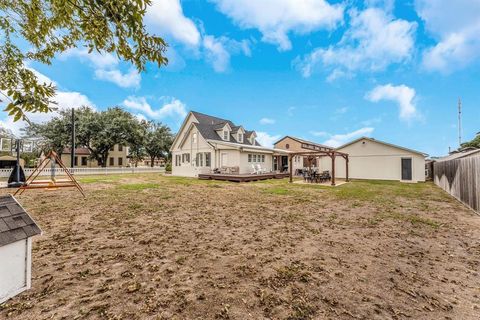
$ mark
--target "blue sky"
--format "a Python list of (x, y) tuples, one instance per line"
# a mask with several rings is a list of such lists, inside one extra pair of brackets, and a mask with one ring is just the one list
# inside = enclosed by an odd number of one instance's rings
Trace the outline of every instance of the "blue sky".
[[(458, 147), (457, 101), (460, 96), (463, 102), (463, 140), (471, 140), (480, 129), (480, 36), (480, 0), (356, 1), (310, 0), (216, 0), (206, 1), (184, 0), (154, 0), (144, 19), (148, 30), (165, 38), (170, 46), (168, 51), (169, 65), (160, 69), (149, 64), (146, 72), (139, 74), (129, 65), (108, 54), (89, 54), (81, 47), (61, 55), (51, 65), (29, 64), (44, 81), (54, 81), (59, 91), (56, 99), (61, 109), (88, 104), (100, 110), (117, 104), (140, 117), (165, 122), (175, 133), (187, 111), (193, 110), (226, 118), (258, 132), (260, 141), (267, 145), (284, 135), (291, 135), (335, 146), (365, 135), (435, 155), (446, 154), (449, 146)], [(0, 123), (16, 131), (22, 124), (13, 124), (4, 113), (0, 115)], [(44, 121), (52, 115), (30, 115), (32, 121)]]

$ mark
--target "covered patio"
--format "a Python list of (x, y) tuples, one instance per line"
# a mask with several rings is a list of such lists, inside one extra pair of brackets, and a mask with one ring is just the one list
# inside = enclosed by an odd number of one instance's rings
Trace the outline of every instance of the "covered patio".
[[(289, 153), (288, 157), (289, 163), (289, 175), (290, 183), (294, 182), (293, 181), (293, 158), (296, 156), (302, 156), (307, 158), (309, 163), (311, 163), (313, 159), (325, 157), (330, 157), (332, 164), (331, 169), (332, 167), (331, 178), (331, 185), (334, 186), (336, 185), (335, 168), (335, 160), (337, 157), (341, 157), (345, 160), (346, 170), (346, 174), (345, 181), (348, 182), (349, 180), (349, 155), (346, 153), (340, 152), (333, 150), (318, 150), (316, 151), (311, 151), (293, 152)], [(311, 170), (311, 167), (308, 168)]]

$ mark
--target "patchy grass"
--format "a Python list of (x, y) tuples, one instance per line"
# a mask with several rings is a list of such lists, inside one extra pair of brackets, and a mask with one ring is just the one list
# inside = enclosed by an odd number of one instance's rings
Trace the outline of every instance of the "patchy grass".
[(122, 184), (116, 187), (122, 190), (131, 190), (138, 191), (148, 189), (155, 189), (160, 187), (160, 185), (156, 183), (134, 183), (130, 184)]
[(336, 187), (328, 187), (311, 184), (291, 184), (286, 180), (270, 180), (251, 183), (234, 183), (165, 176), (157, 174), (78, 177), (88, 196), (85, 200), (73, 189), (27, 191), (17, 199), (40, 225), (44, 233), (33, 240), (32, 288), (0, 306), (0, 319), (176, 319), (419, 319), (478, 319), (480, 307), (477, 297), (480, 279), (477, 275), (480, 256), (478, 234), (480, 219), (430, 183), (409, 184), (381, 181), (356, 181)]

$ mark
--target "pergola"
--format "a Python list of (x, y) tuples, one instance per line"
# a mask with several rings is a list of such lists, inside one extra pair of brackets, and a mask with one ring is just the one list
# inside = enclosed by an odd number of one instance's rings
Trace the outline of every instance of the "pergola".
[(310, 159), (319, 157), (319, 158), (327, 156), (331, 158), (332, 162), (332, 171), (331, 178), (332, 178), (331, 182), (332, 186), (335, 186), (335, 161), (336, 157), (341, 157), (345, 159), (346, 167), (346, 181), (349, 181), (349, 154), (332, 150), (317, 150), (313, 151), (295, 152), (289, 153), (289, 169), (290, 183), (294, 182), (293, 181), (293, 157), (298, 156), (306, 156)]

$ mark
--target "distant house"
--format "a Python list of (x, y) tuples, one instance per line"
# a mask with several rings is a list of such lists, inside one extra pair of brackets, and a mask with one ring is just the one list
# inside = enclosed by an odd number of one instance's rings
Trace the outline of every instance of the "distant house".
[[(314, 142), (291, 136), (286, 136), (274, 143), (274, 149), (281, 149), (286, 150), (290, 152), (298, 152), (321, 151), (325, 151), (334, 150), (334, 148)], [(293, 160), (293, 173), (298, 169), (302, 169), (310, 166), (315, 167), (319, 167), (319, 159), (315, 158), (311, 159), (309, 163), (307, 156), (296, 156)], [(282, 156), (282, 161), (281, 161), (284, 166), (288, 165), (288, 156)]]
[(31, 286), (31, 265), (32, 237), (41, 233), (40, 228), (11, 195), (0, 196), (0, 304), (16, 295), (30, 288)]
[[(121, 145), (117, 144), (109, 150), (109, 157), (106, 164), (107, 167), (125, 167), (129, 165), (128, 156), (128, 147)], [(75, 156), (74, 161), (75, 167), (86, 167), (84, 168), (93, 167), (99, 167), (97, 160), (95, 160), (90, 158), (91, 153), (89, 149), (84, 147), (80, 147), (75, 149)], [(71, 164), (71, 148), (65, 148), (62, 153), (61, 158), (62, 162), (69, 168)]]
[(246, 130), (243, 126), (235, 125), (232, 121), (192, 111), (188, 114), (175, 138), (171, 148), (172, 156), (172, 175), (194, 177), (201, 173), (210, 173), (215, 169), (224, 170), (230, 173), (248, 174), (253, 172), (256, 167), (266, 171), (280, 170), (280, 166), (274, 157), (287, 154), (287, 152), (261, 146), (256, 139), (256, 131)]

